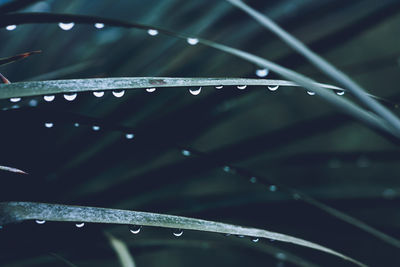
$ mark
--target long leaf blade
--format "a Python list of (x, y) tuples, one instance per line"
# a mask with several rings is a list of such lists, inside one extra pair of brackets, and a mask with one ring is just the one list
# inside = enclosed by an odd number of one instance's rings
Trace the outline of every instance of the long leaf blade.
[(330, 254), (351, 262), (359, 266), (366, 266), (366, 265), (341, 253), (315, 243), (306, 240), (283, 234), (255, 228), (250, 228), (217, 222), (178, 216), (153, 213), (123, 210), (93, 207), (77, 206), (44, 203), (22, 202), (4, 202), (0, 204), (0, 224), (2, 225), (24, 221), (37, 219), (49, 221), (80, 222), (111, 224), (141, 225), (148, 226), (168, 228), (176, 228), (189, 230), (249, 236), (276, 240), (310, 248)]

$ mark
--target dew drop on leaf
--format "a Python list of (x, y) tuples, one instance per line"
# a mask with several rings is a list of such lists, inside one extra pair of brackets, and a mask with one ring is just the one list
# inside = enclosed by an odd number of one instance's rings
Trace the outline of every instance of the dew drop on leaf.
[(46, 128), (51, 128), (55, 125), (51, 122), (46, 122), (45, 125)]
[(271, 91), (276, 91), (279, 87), (279, 85), (271, 85), (266, 87)]
[(222, 89), (224, 87), (221, 85), (219, 86), (215, 86), (216, 89)]
[(150, 93), (154, 92), (155, 90), (156, 92), (156, 88), (147, 88), (146, 91)]
[(344, 90), (340, 90), (336, 91), (336, 94), (340, 96), (342, 96), (346, 93), (345, 92)]
[(119, 98), (123, 96), (125, 94), (125, 90), (121, 90), (117, 91), (112, 91), (112, 93), (115, 97)]
[(259, 238), (257, 237), (253, 237), (251, 238), (252, 242), (256, 242), (255, 243), (259, 241)]
[(197, 88), (199, 89), (189, 89), (189, 92), (193, 95), (199, 95), (201, 91), (202, 87)]
[(17, 97), (15, 98), (10, 98), (10, 102), (11, 102), (15, 103), (20, 101), (22, 99)]
[(79, 223), (77, 223), (74, 225), (78, 228), (80, 228), (84, 227), (85, 223), (83, 222)]
[(95, 28), (100, 29), (104, 28), (105, 25), (102, 23), (96, 23), (94, 24)]
[(15, 25), (8, 25), (7, 27), (6, 25), (6, 30), (11, 31), (15, 30), (17, 26)]
[(68, 101), (72, 101), (76, 99), (77, 95), (77, 93), (74, 93), (70, 94), (64, 94), (64, 98)]
[(93, 94), (94, 96), (99, 98), (104, 96), (105, 92), (104, 94), (104, 91), (94, 91)]
[(199, 40), (196, 38), (187, 38), (187, 43), (191, 45), (195, 45), (198, 44)]
[(183, 149), (181, 152), (183, 156), (190, 156), (191, 154), (191, 152), (189, 150)]
[(247, 85), (241, 85), (237, 86), (238, 89), (242, 90), (246, 89)]
[(61, 29), (66, 31), (70, 30), (74, 27), (75, 23), (71, 22), (72, 23), (61, 23), (61, 21), (58, 25)]
[(307, 94), (311, 96), (315, 95), (316, 93), (312, 91), (307, 91)]
[(151, 36), (154, 36), (158, 35), (159, 31), (158, 33), (158, 30), (154, 29), (150, 29), (146, 32)]
[(133, 139), (134, 138), (134, 134), (132, 133), (128, 133), (125, 135), (126, 139)]
[(266, 77), (268, 75), (269, 71), (268, 69), (257, 69), (256, 71), (256, 75), (259, 77)]
[(277, 190), (277, 186), (275, 185), (270, 185), (269, 187), (269, 191), (274, 192)]
[(34, 221), (38, 224), (43, 224), (47, 221), (43, 220), (36, 220)]
[(100, 130), (100, 126), (94, 125), (92, 127), (93, 131), (99, 131)]
[(142, 226), (138, 225), (130, 225), (129, 227), (129, 231), (133, 234), (137, 234), (140, 233)]
[(43, 97), (46, 102), (51, 102), (55, 99), (55, 95), (46, 95), (44, 96)]
[(181, 229), (174, 229), (173, 234), (174, 236), (179, 237), (183, 235), (183, 230)]

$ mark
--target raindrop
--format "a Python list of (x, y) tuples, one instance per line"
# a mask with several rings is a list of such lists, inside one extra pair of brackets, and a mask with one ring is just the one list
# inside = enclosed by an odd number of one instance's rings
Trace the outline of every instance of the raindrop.
[(11, 31), (15, 30), (17, 26), (15, 25), (8, 25), (7, 27), (6, 25), (6, 30)]
[(216, 89), (222, 89), (224, 87), (221, 85), (219, 86), (215, 86)]
[(140, 233), (142, 226), (138, 225), (130, 225), (129, 227), (129, 231), (133, 234), (137, 234)]
[(36, 220), (35, 222), (38, 224), (43, 224), (47, 221), (43, 220)]
[(98, 97), (103, 97), (105, 93), (103, 92), (105, 91), (94, 91), (93, 94), (94, 96), (100, 98)]
[(259, 238), (257, 237), (252, 237), (251, 240), (256, 243), (257, 242), (259, 241)]
[(11, 102), (15, 103), (20, 101), (22, 99), (17, 97), (15, 98), (10, 98), (10, 102)]
[(51, 122), (46, 122), (45, 125), (46, 128), (51, 128), (55, 125)]
[(277, 186), (273, 185), (270, 185), (269, 187), (269, 191), (274, 192), (277, 190)]
[(257, 182), (257, 178), (256, 177), (252, 177), (248, 180), (252, 183), (256, 183)]
[(199, 40), (196, 38), (187, 38), (187, 43), (191, 45), (195, 45), (198, 44)]
[(68, 101), (72, 101), (76, 99), (77, 95), (77, 93), (74, 93), (70, 94), (64, 94), (64, 98)]
[(224, 166), (223, 169), (223, 171), (228, 172), (232, 171), (230, 170), (232, 169), (228, 166)]
[(80, 125), (77, 121), (75, 124), (74, 122), (74, 127), (79, 127)]
[(78, 228), (80, 228), (84, 227), (85, 223), (83, 222), (79, 223), (77, 223), (74, 225)]
[(99, 131), (100, 130), (100, 126), (95, 125), (91, 127), (93, 128), (92, 129), (95, 131)]
[(123, 96), (125, 92), (125, 90), (121, 90), (117, 91), (112, 91), (112, 93), (115, 97), (119, 98)]
[(336, 94), (340, 96), (342, 96), (346, 93), (345, 92), (344, 90), (340, 90), (336, 91)]
[(146, 91), (150, 93), (154, 92), (155, 90), (156, 92), (156, 88), (147, 88)]
[(46, 102), (51, 102), (55, 99), (55, 95), (46, 95), (43, 97)]
[(176, 229), (173, 231), (173, 235), (177, 237), (179, 237), (183, 235), (183, 230), (181, 229)]
[(257, 69), (256, 71), (256, 75), (259, 77), (266, 77), (268, 75), (269, 71), (268, 69)]
[(71, 22), (72, 23), (59, 23), (58, 25), (61, 29), (66, 31), (70, 30), (74, 27), (75, 23)]
[(316, 93), (312, 91), (308, 91), (307, 89), (307, 94), (311, 96), (315, 95)]
[(241, 85), (236, 87), (239, 89), (242, 90), (246, 89), (247, 85)]
[(100, 29), (104, 28), (105, 25), (102, 23), (96, 23), (94, 24), (95, 28)]
[(147, 32), (150, 36), (154, 36), (158, 35), (159, 31), (158, 33), (158, 30), (153, 29), (149, 29)]
[(132, 133), (128, 133), (125, 135), (126, 139), (133, 139), (134, 138), (134, 134)]
[(196, 95), (200, 94), (202, 87), (197, 88), (199, 89), (189, 89), (189, 91), (192, 95)]
[(191, 154), (191, 152), (189, 150), (183, 149), (181, 152), (183, 156), (190, 156)]
[(279, 85), (271, 85), (266, 87), (271, 91), (276, 91), (279, 87)]
[(36, 107), (38, 105), (38, 101), (35, 99), (31, 99), (29, 102), (29, 106), (34, 107)]

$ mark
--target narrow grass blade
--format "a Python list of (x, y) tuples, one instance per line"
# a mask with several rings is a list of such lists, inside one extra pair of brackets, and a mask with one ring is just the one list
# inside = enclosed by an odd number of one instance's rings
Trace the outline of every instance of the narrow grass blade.
[(106, 232), (104, 233), (108, 240), (109, 240), (110, 244), (116, 253), (118, 257), (121, 266), (124, 267), (136, 267), (133, 257), (132, 257), (126, 244), (121, 240), (115, 237), (110, 233)]
[(27, 57), (32, 55), (37, 54), (43, 52), (40, 50), (36, 50), (38, 51), (33, 51), (20, 54), (10, 57), (4, 58), (0, 58), (0, 66), (3, 65), (5, 65)]
[(367, 266), (345, 255), (328, 248), (306, 240), (283, 234), (255, 228), (250, 228), (217, 222), (178, 216), (153, 213), (122, 210), (92, 207), (76, 206), (43, 203), (23, 202), (4, 202), (0, 204), (0, 225), (19, 222), (26, 220), (32, 220), (37, 219), (49, 221), (82, 222), (112, 224), (138, 225), (169, 228), (193, 230), (229, 234), (240, 235), (270, 239), (294, 244), (325, 252), (351, 262), (359, 266)]
[(5, 166), (1, 166), (0, 164), (0, 170), (11, 172), (21, 174), (29, 174), (24, 171), (16, 168)]
[[(272, 62), (247, 52), (227, 46), (210, 41), (205, 39), (195, 38), (197, 42), (202, 44), (238, 57), (262, 67), (267, 68), (300, 85), (315, 93), (332, 104), (339, 108), (340, 111), (348, 113), (358, 120), (362, 121), (371, 127), (377, 128), (389, 133), (396, 137), (400, 138), (400, 131), (378, 116), (362, 109), (353, 103), (330, 92), (325, 91), (322, 87), (318, 86), (312, 79), (290, 70)], [(97, 17), (78, 15), (47, 13), (20, 13), (16, 14), (6, 14), (0, 17), (0, 27), (4, 27), (11, 24), (42, 23), (49, 23), (68, 22), (92, 24), (101, 22), (109, 26), (113, 26), (143, 29), (154, 29), (161, 33), (182, 39), (193, 38), (193, 36), (187, 36), (177, 33), (156, 27), (111, 19)]]
[[(214, 86), (239, 86), (243, 85), (252, 86), (290, 86), (299, 87), (299, 85), (290, 81), (281, 80), (259, 79), (233, 78), (182, 78), (160, 77), (119, 77), (117, 78), (103, 78), (81, 79), (59, 80), (41, 81), (19, 82), (13, 83), (6, 85), (0, 85), (0, 99), (5, 99), (15, 97), (23, 97), (61, 93), (95, 91), (101, 91), (121, 89), (156, 88), (167, 87), (181, 87)], [(316, 85), (320, 86), (326, 89), (335, 90), (345, 90), (332, 85), (316, 83)]]
[(400, 133), (400, 120), (392, 113), (373, 99), (367, 96), (364, 89), (362, 88), (352, 80), (345, 74), (329, 63), (324, 59), (309, 49), (309, 48), (296, 38), (284, 30), (278, 25), (266, 16), (250, 7), (240, 0), (225, 0), (248, 14), (266, 28), (274, 33), (296, 51), (301, 54), (317, 67), (323, 72), (335, 80), (340, 84), (347, 89), (363, 103), (372, 110), (374, 111), (388, 122), (394, 128)]

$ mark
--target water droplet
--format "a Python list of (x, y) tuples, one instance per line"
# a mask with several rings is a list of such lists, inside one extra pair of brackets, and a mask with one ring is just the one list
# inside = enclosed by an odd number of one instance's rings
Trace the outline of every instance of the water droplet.
[(15, 30), (17, 26), (15, 25), (8, 25), (7, 27), (6, 25), (6, 30), (11, 31)]
[(74, 93), (70, 94), (64, 94), (64, 98), (68, 101), (72, 101), (76, 99), (77, 95), (77, 93)]
[(189, 89), (189, 91), (192, 95), (196, 95), (200, 94), (202, 87), (197, 88), (199, 89)]
[(268, 75), (269, 71), (268, 69), (257, 69), (256, 71), (256, 75), (259, 77), (266, 77)]
[(51, 102), (55, 99), (55, 95), (47, 95), (43, 97), (46, 102)]
[(345, 91), (343, 90), (337, 90), (336, 93), (337, 95), (341, 96), (345, 94)]
[(232, 171), (230, 170), (232, 169), (228, 166), (224, 166), (223, 169), (223, 171), (228, 172)]
[(271, 91), (276, 91), (279, 87), (279, 85), (270, 85), (266, 87)]
[(158, 33), (158, 30), (154, 29), (150, 29), (146, 32), (151, 36), (154, 36), (158, 35), (159, 31)]
[(117, 91), (112, 91), (112, 93), (115, 97), (119, 98), (123, 96), (125, 92), (125, 90), (121, 90)]
[(93, 131), (99, 131), (100, 130), (100, 126), (95, 125), (93, 126), (92, 127)]
[(125, 135), (126, 139), (133, 139), (134, 138), (134, 134), (132, 133), (128, 133)]
[(43, 220), (36, 220), (34, 221), (38, 224), (43, 224), (47, 221)]
[(195, 45), (198, 44), (199, 40), (196, 38), (187, 38), (187, 43), (191, 45)]
[(133, 234), (137, 234), (140, 233), (142, 226), (138, 225), (130, 225), (129, 227), (129, 231)]
[(256, 183), (257, 182), (257, 178), (256, 177), (252, 177), (248, 180), (252, 183)]
[(59, 23), (58, 25), (61, 29), (66, 31), (70, 30), (74, 27), (75, 23), (71, 22), (72, 23)]
[(84, 227), (85, 223), (83, 222), (79, 223), (77, 223), (74, 225), (78, 228), (80, 228)]
[(316, 93), (312, 91), (308, 91), (307, 89), (307, 94), (311, 96), (315, 95)]
[(79, 127), (80, 125), (77, 121), (75, 124), (74, 122), (74, 127)]
[(241, 85), (236, 87), (239, 89), (242, 90), (246, 89), (247, 85)]
[(95, 28), (100, 29), (104, 28), (105, 25), (102, 23), (96, 23), (94, 24)]
[(156, 92), (156, 88), (147, 88), (146, 91), (150, 93), (154, 92), (155, 90)]
[(191, 152), (189, 150), (183, 149), (181, 152), (183, 156), (190, 156), (191, 154)]
[(274, 192), (277, 190), (277, 186), (273, 185), (270, 185), (269, 187), (269, 191)]
[(104, 91), (94, 91), (93, 94), (94, 96), (100, 98), (98, 97), (103, 97), (105, 93)]
[(51, 122), (46, 122), (45, 125), (46, 128), (51, 128), (55, 125)]
[(252, 242), (256, 242), (255, 243), (259, 241), (259, 238), (257, 237), (253, 237), (251, 238)]
[(177, 237), (179, 237), (183, 235), (183, 230), (181, 229), (176, 229), (173, 231), (173, 235)]
[(16, 103), (17, 102), (21, 101), (21, 98), (15, 97), (17, 98), (10, 98), (10, 102)]
[(20, 107), (21, 106), (14, 104), (16, 105), (12, 105), (11, 108), (12, 109), (19, 109)]
[(221, 85), (219, 86), (215, 86), (216, 89), (222, 89), (224, 87)]
[(36, 107), (38, 105), (38, 101), (35, 99), (31, 99), (29, 102), (29, 106), (34, 107)]

